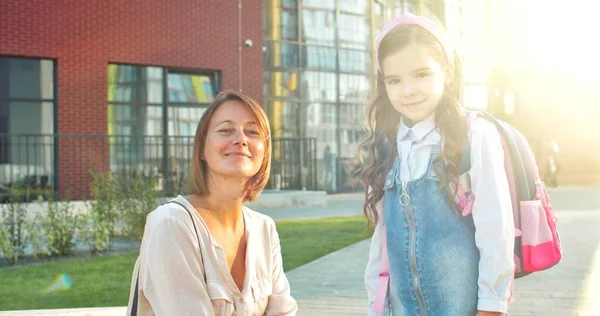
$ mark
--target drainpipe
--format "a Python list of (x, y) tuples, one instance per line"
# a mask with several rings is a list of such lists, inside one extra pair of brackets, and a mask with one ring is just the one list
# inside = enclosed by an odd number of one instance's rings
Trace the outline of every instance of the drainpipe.
[(242, 60), (242, 0), (238, 0), (238, 88), (241, 93), (242, 91), (242, 73), (243, 69)]

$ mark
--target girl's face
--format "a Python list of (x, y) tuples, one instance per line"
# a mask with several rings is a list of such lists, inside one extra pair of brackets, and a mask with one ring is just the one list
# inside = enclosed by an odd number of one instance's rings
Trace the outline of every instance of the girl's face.
[(433, 57), (431, 50), (425, 46), (417, 44), (412, 44), (400, 50), (389, 55), (383, 59), (381, 66), (388, 97), (394, 108), (404, 117), (411, 122), (405, 122), (413, 125), (425, 119), (435, 111), (443, 95), (446, 82), (446, 72), (444, 68), (437, 59)]

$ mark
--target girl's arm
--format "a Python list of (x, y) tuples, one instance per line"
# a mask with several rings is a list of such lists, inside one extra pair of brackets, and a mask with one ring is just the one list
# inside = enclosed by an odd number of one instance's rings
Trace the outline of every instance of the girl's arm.
[(382, 241), (381, 236), (384, 223), (383, 214), (383, 200), (377, 204), (378, 219), (379, 219), (372, 236), (369, 254), (369, 258), (364, 278), (367, 291), (369, 304), (368, 315), (377, 315), (377, 313), (373, 312), (372, 307), (379, 282), (379, 277), (381, 265), (382, 249)]
[(470, 173), (472, 190), (475, 197), (472, 214), (476, 229), (475, 240), (480, 253), (478, 287), (478, 310), (485, 311), (506, 313), (511, 292), (511, 288), (514, 277), (514, 226), (511, 197), (504, 167), (504, 153), (499, 132), (493, 124), (482, 119), (478, 119), (473, 122), (471, 148), (471, 168)]

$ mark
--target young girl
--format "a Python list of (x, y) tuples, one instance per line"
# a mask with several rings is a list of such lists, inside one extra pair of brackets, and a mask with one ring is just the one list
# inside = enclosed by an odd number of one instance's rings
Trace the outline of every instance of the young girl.
[[(513, 277), (514, 226), (508, 181), (504, 170), (503, 149), (500, 136), (493, 124), (477, 118), (468, 129), (461, 103), (462, 71), (459, 59), (449, 42), (448, 36), (440, 25), (424, 17), (404, 13), (386, 25), (377, 37), (375, 50), (378, 68), (377, 95), (368, 112), (368, 136), (365, 142), (369, 159), (364, 163), (362, 175), (367, 187), (364, 212), (375, 227), (365, 277), (369, 298), (369, 315), (382, 315), (374, 300), (380, 281), (383, 239), (386, 238), (389, 267), (389, 288), (377, 294), (386, 296), (382, 312), (386, 315), (431, 315), (466, 316), (501, 315), (507, 311)], [(470, 135), (470, 154), (471, 168), (468, 172), (474, 201), (470, 213), (459, 211), (455, 199), (461, 156), (465, 151), (467, 135)]]

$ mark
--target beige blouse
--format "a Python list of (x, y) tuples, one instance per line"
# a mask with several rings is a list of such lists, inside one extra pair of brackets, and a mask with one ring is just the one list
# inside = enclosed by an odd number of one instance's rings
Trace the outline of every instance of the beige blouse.
[(296, 301), (291, 297), (289, 284), (283, 270), (280, 243), (275, 224), (271, 218), (247, 208), (243, 210), (247, 237), (246, 274), (242, 292), (240, 292), (229, 271), (223, 249), (210, 234), (208, 228), (202, 218), (184, 197), (178, 196), (175, 200), (187, 206), (191, 212), (200, 238), (200, 246), (188, 212), (177, 203), (168, 203), (160, 206), (148, 215), (139, 255), (134, 268), (132, 279), (129, 304), (127, 316), (130, 312), (137, 277), (139, 273), (138, 315), (214, 315), (223, 316), (276, 315), (295, 315), (297, 311)]

